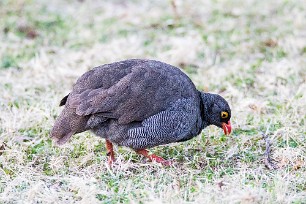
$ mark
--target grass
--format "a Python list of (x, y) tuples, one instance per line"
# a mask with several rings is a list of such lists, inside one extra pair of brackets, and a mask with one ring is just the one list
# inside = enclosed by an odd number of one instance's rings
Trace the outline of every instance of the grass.
[[(194, 1), (175, 0), (175, 7), (168, 1), (102, 1), (59, 1), (5, 0), (0, 2), (0, 152), (0, 203), (214, 203), (305, 203), (306, 197), (306, 105), (305, 101), (306, 77), (305, 4), (301, 1)], [(88, 132), (76, 135), (65, 146), (57, 147), (49, 138), (49, 132), (57, 115), (62, 110), (58, 106), (59, 100), (70, 91), (73, 84), (80, 75), (95, 66), (127, 58), (148, 58), (157, 59), (181, 67), (192, 79), (199, 89), (219, 93), (229, 101), (232, 108), (233, 132), (229, 138), (222, 135), (222, 130), (212, 127), (207, 128), (197, 137), (187, 142), (152, 148), (150, 151), (166, 158), (171, 158), (177, 161), (173, 167), (164, 167), (155, 163), (151, 163), (125, 147), (116, 147), (117, 164), (111, 170), (107, 165), (104, 141)], [(262, 132), (267, 132), (272, 144), (272, 157), (279, 169), (270, 171), (264, 165), (265, 142), (262, 138)]]

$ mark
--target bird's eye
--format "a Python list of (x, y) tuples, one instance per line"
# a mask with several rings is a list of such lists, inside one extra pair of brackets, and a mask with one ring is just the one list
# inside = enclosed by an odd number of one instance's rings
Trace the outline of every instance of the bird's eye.
[(228, 112), (222, 111), (221, 114), (221, 118), (225, 119), (228, 118)]

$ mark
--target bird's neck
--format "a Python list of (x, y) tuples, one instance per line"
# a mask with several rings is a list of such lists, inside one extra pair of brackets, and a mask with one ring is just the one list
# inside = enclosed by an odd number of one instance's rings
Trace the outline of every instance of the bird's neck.
[(201, 92), (200, 93), (200, 104), (201, 116), (203, 123), (203, 129), (211, 124), (209, 119), (210, 117), (210, 113), (209, 111), (213, 105), (214, 101), (214, 94), (207, 93)]

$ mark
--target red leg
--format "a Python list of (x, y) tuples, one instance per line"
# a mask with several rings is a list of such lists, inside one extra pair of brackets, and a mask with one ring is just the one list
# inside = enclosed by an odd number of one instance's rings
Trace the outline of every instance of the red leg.
[(164, 159), (161, 157), (157, 156), (154, 154), (149, 155), (149, 152), (145, 149), (141, 149), (139, 150), (135, 150), (137, 154), (140, 154), (144, 156), (149, 159), (151, 160), (149, 161), (157, 161), (155, 162), (160, 163), (166, 166), (169, 166), (173, 163), (170, 161), (168, 161)]
[(108, 160), (108, 164), (111, 165), (112, 165), (112, 164), (115, 160), (115, 158), (113, 148), (113, 144), (108, 140), (106, 140), (106, 145)]

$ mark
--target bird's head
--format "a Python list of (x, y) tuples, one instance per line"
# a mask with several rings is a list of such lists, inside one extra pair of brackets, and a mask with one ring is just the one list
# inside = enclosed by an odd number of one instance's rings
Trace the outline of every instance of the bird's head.
[(225, 134), (228, 135), (231, 133), (231, 125), (230, 121), (231, 115), (231, 110), (226, 100), (222, 97), (220, 95), (201, 92), (201, 96), (203, 107), (202, 113), (204, 120), (207, 124), (208, 125), (214, 125), (223, 129)]

